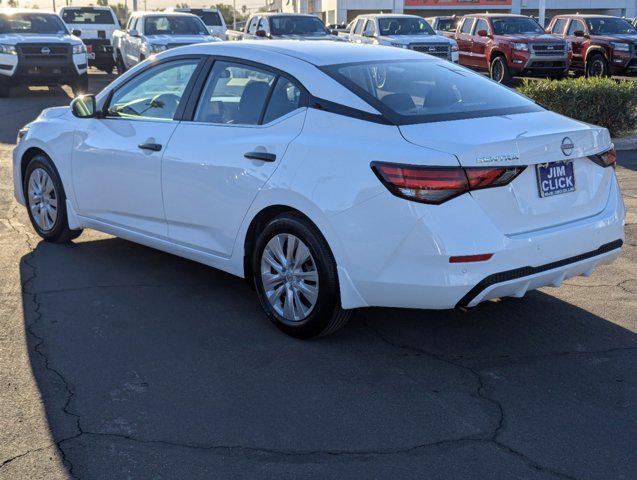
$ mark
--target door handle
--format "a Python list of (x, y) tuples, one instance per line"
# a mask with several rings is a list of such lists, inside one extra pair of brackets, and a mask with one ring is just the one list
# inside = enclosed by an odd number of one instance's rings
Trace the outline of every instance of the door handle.
[(148, 150), (157, 152), (161, 151), (162, 147), (162, 145), (154, 143), (143, 143), (138, 145), (138, 148), (145, 150)]
[(264, 161), (265, 162), (274, 162), (276, 159), (276, 155), (271, 153), (261, 152), (248, 152), (243, 155), (247, 159)]

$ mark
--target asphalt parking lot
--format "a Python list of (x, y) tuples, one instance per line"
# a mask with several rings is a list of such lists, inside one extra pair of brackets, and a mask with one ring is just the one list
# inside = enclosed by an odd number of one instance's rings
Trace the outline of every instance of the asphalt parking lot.
[[(637, 471), (637, 152), (621, 152), (617, 170), (628, 210), (625, 247), (617, 263), (600, 268), (592, 277), (571, 279), (561, 288), (532, 292), (524, 298), (489, 302), (469, 311), (434, 312), (379, 309), (363, 310), (337, 335), (306, 343), (283, 336), (265, 318), (252, 291), (239, 279), (192, 262), (89, 230), (68, 246), (45, 244), (34, 234), (24, 209), (13, 200), (10, 156), (18, 129), (47, 107), (70, 102), (69, 90), (14, 91), (13, 97), (0, 102), (0, 479), (292, 478), (443, 479), (636, 479)], [(93, 75), (90, 86), (97, 91), (109, 80), (105, 75)]]

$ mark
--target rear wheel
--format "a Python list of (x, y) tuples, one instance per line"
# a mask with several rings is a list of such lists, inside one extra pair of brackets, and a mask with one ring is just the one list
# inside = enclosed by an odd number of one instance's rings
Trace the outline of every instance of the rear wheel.
[(497, 56), (491, 61), (490, 68), (490, 74), (491, 78), (497, 82), (508, 86), (511, 82), (511, 75), (506, 60), (503, 56)]
[(586, 77), (609, 77), (609, 66), (607, 61), (603, 54), (599, 53), (591, 54), (586, 63)]
[(351, 310), (345, 310), (341, 308), (336, 265), (327, 243), (315, 226), (299, 214), (287, 213), (274, 218), (266, 225), (258, 236), (252, 262), (253, 279), (260, 302), (268, 317), (279, 329), (292, 336), (305, 339), (330, 334), (345, 325), (351, 315)]
[(25, 170), (23, 189), (27, 206), (27, 211), (33, 227), (41, 238), (47, 241), (57, 243), (67, 242), (79, 236), (83, 230), (72, 230), (68, 227), (65, 192), (58, 174), (50, 159), (44, 155), (36, 155), (29, 162)]

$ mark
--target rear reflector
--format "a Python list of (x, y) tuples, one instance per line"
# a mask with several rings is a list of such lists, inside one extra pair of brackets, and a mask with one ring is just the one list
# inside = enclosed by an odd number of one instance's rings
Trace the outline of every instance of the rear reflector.
[(508, 184), (524, 170), (526, 166), (500, 167), (487, 168), (483, 167), (436, 167), (378, 162), (372, 162), (371, 167), (382, 183), (396, 196), (410, 200), (430, 204), (440, 204), (457, 196), (472, 190), (502, 186)]
[(449, 257), (449, 263), (458, 263), (477, 262), (486, 261), (492, 258), (493, 254), (479, 254), (477, 255), (453, 256)]
[(616, 163), (616, 152), (614, 148), (612, 148), (605, 152), (595, 155), (590, 156), (589, 159), (595, 163), (603, 167), (608, 167), (610, 166), (615, 167)]

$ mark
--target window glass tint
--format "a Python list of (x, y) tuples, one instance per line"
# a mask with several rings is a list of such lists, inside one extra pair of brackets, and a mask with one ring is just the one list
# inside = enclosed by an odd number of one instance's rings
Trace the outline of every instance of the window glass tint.
[(15, 13), (11, 14), (0, 14), (0, 34), (62, 34), (67, 33), (67, 29), (58, 15), (43, 13)]
[(450, 19), (452, 18), (448, 19), (439, 19), (437, 27), (438, 30), (451, 32), (452, 31), (456, 31), (457, 26), (458, 22), (456, 19)]
[(489, 30), (487, 22), (483, 19), (478, 19), (477, 21), (475, 30), (474, 30), (476, 34), (481, 30), (483, 30), (489, 32)]
[(141, 74), (116, 91), (111, 100), (109, 108), (109, 115), (128, 118), (143, 118), (165, 120), (173, 119), (184, 91), (199, 61), (194, 59), (171, 62), (166, 64), (161, 64)]
[(372, 34), (375, 34), (375, 24), (373, 20), (368, 20), (364, 28), (364, 32), (368, 32)]
[(602, 17), (598, 18), (589, 18), (587, 21), (591, 34), (598, 35), (631, 34), (629, 35), (637, 34), (637, 30), (627, 20), (619, 18), (609, 17)]
[(209, 33), (200, 19), (196, 17), (182, 16), (167, 16), (153, 16), (145, 18), (145, 35), (204, 35)]
[(277, 16), (269, 17), (272, 36), (273, 35), (277, 36), (284, 35), (324, 35), (328, 33), (323, 23), (318, 17), (310, 16)]
[(531, 101), (507, 88), (493, 82), (481, 75), (450, 63), (433, 60), (411, 60), (386, 62), (337, 65), (326, 68), (327, 72), (370, 104), (401, 122), (413, 123), (525, 112), (542, 110)]
[(62, 13), (62, 18), (65, 23), (84, 24), (113, 24), (115, 23), (110, 11), (106, 10), (82, 9), (65, 9)]
[(383, 17), (378, 19), (379, 24), (380, 34), (384, 36), (407, 35), (434, 35), (435, 33), (431, 26), (422, 18), (408, 17)]
[(265, 18), (261, 18), (258, 23), (257, 30), (262, 30), (267, 31), (267, 21)]
[(585, 29), (583, 23), (578, 20), (572, 20), (570, 24), (568, 30), (568, 34), (569, 36), (573, 36), (576, 31), (580, 31), (585, 32)]
[(214, 65), (203, 92), (195, 117), (195, 121), (225, 124), (236, 124), (253, 125), (258, 124), (267, 98), (275, 78), (274, 74), (252, 67), (226, 62), (216, 62)]
[(266, 124), (295, 110), (299, 107), (301, 92), (294, 84), (281, 76), (278, 81), (274, 89), (264, 116), (263, 123)]
[(557, 19), (552, 29), (552, 33), (561, 34), (563, 35), (566, 24), (566, 19)]
[(473, 22), (473, 19), (471, 18), (466, 18), (462, 24), (461, 33), (470, 33)]
[(364, 23), (365, 23), (365, 19), (359, 19), (354, 29), (354, 33), (356, 34), (360, 34), (362, 32)]
[(495, 35), (510, 35), (534, 33), (535, 34), (540, 34), (544, 33), (544, 29), (533, 19), (526, 17), (504, 17), (502, 18), (494, 18), (491, 20), (493, 29)]
[(257, 17), (253, 17), (250, 21), (248, 29), (248, 33), (253, 34), (256, 32), (257, 23), (259, 18)]
[(207, 26), (222, 26), (222, 20), (220, 14), (217, 12), (213, 12), (203, 11), (197, 14), (203, 21)]

